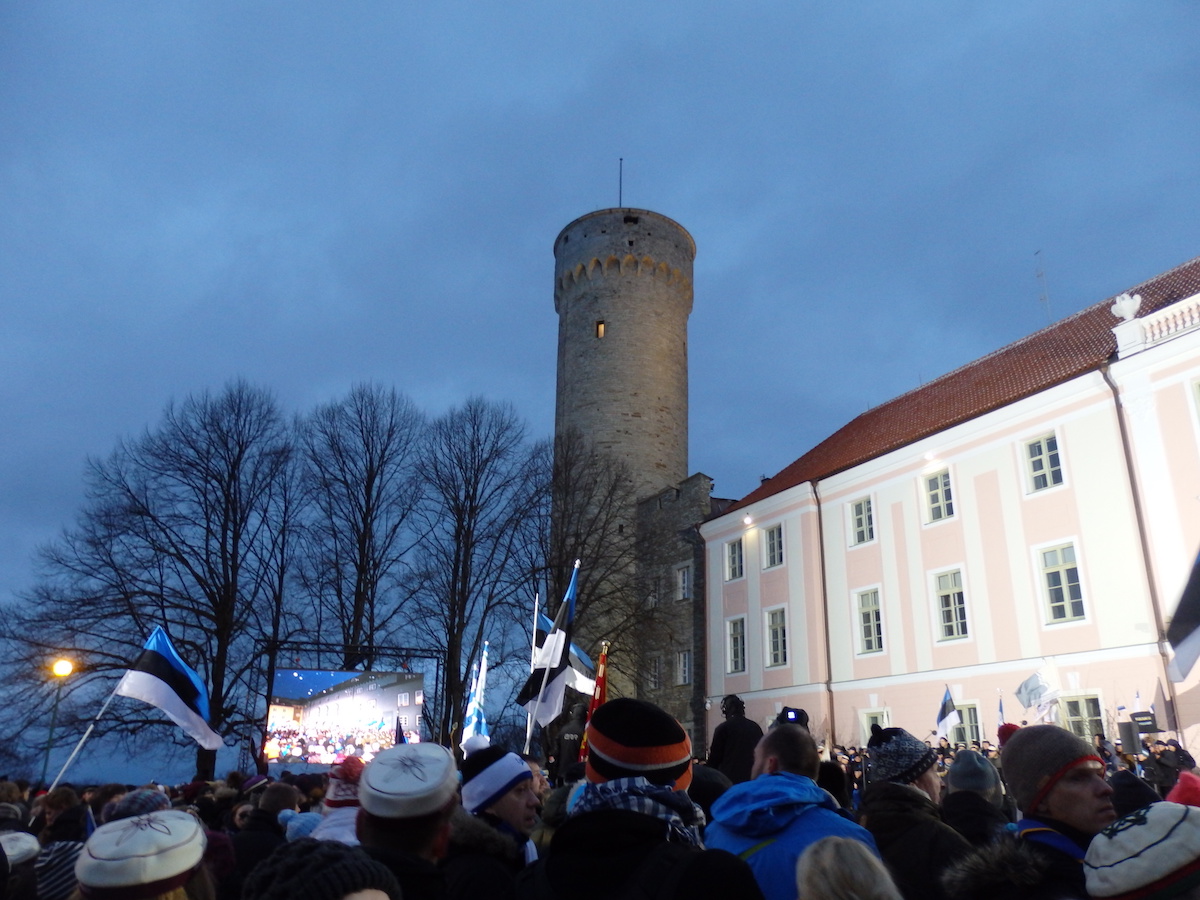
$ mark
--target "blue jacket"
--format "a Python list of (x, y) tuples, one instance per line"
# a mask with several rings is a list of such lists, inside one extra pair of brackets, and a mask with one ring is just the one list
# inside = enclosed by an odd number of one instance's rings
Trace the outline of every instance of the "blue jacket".
[(712, 805), (712, 821), (704, 832), (705, 847), (727, 850), (746, 859), (767, 900), (796, 900), (796, 861), (809, 845), (827, 836), (847, 837), (863, 842), (877, 858), (878, 851), (870, 833), (840, 814), (833, 798), (809, 777), (780, 772), (734, 785)]

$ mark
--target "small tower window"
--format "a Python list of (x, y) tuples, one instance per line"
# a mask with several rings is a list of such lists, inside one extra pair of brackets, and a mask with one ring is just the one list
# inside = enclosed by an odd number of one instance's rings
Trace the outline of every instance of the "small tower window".
[(603, 338), (605, 335), (605, 320), (597, 320), (595, 324), (595, 334), (597, 338)]

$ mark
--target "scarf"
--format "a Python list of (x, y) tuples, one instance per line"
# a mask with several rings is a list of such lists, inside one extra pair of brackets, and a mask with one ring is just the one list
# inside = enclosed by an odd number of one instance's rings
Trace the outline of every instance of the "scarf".
[(664, 822), (667, 829), (667, 839), (703, 849), (700, 829), (705, 823), (704, 813), (684, 791), (674, 791), (671, 787), (652, 784), (643, 776), (615, 779), (600, 783), (587, 783), (568, 815), (573, 816), (597, 810), (618, 809), (630, 811), (656, 818)]

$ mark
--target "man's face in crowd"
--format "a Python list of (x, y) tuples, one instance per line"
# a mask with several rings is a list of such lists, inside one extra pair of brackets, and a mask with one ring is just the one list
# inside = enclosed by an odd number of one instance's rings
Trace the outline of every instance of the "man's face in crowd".
[(1105, 781), (1103, 764), (1094, 760), (1086, 760), (1076, 765), (1063, 776), (1041, 803), (1038, 812), (1077, 829), (1085, 834), (1094, 835), (1116, 819), (1116, 813), (1112, 802), (1113, 788)]
[(524, 780), (512, 788), (486, 811), (505, 822), (524, 837), (529, 837), (537, 823), (537, 808), (540, 800), (534, 791), (534, 784), (532, 780)]
[(546, 776), (543, 772), (540, 765), (535, 761), (526, 761), (529, 767), (533, 776), (533, 788), (534, 792), (538, 797), (540, 802), (544, 802), (552, 788)]

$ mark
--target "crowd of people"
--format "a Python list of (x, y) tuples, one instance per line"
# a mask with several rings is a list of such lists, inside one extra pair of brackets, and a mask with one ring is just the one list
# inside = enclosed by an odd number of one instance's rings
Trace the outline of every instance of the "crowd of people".
[(263, 749), (267, 763), (289, 763), (303, 762), (327, 765), (340, 764), (346, 757), (360, 757), (368, 761), (376, 754), (394, 743), (395, 731), (373, 725), (355, 727), (349, 730), (318, 726), (275, 728), (268, 733)]
[(322, 774), (243, 775), (177, 786), (63, 785), (33, 795), (23, 782), (0, 780), (0, 900), (418, 900), (663, 898), (801, 900), (1085, 900), (1089, 898), (1200, 898), (1200, 786), (1194, 759), (1176, 742), (1149, 744), (1131, 755), (1098, 734), (1090, 742), (1057, 725), (1002, 726), (995, 744), (932, 744), (903, 729), (874, 726), (867, 747), (822, 747), (801, 712), (764, 730), (746, 718), (742, 702), (730, 696), (707, 762), (694, 759), (688, 734), (676, 720), (652, 703), (623, 697), (599, 706), (584, 729), (585, 762), (558, 759), (552, 784), (540, 759), (477, 740), (462, 759), (434, 743), (401, 743), (369, 759), (346, 755)]

